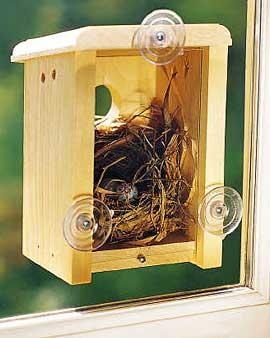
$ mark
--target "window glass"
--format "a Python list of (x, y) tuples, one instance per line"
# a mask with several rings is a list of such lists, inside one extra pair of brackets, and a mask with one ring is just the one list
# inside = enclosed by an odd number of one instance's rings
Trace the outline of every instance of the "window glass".
[[(71, 286), (26, 258), (22, 254), (22, 208), (23, 124), (23, 65), (11, 64), (9, 59), (13, 46), (22, 40), (90, 25), (131, 24), (139, 24), (145, 15), (155, 9), (165, 7), (174, 11), (181, 15), (186, 23), (218, 23), (228, 27), (234, 44), (229, 48), (226, 117), (226, 139), (225, 184), (233, 187), (241, 193), (242, 188), (244, 95), (245, 53), (246, 15), (247, 6), (245, 1), (225, 0), (221, 2), (214, 1), (188, 0), (149, 1), (113, 0), (71, 1), (67, 0), (51, 1), (9, 1), (3, 0), (1, 6), (0, 19), (4, 28), (1, 32), (0, 43), (1, 48), (0, 69), (0, 216), (1, 237), (0, 242), (0, 313), (2, 317), (119, 301), (135, 299), (239, 283), (240, 273), (240, 263), (241, 227), (223, 241), (223, 252), (222, 267), (204, 270), (190, 263), (173, 264), (108, 272), (95, 273), (91, 284)], [(98, 113), (106, 111), (110, 98), (107, 92), (101, 89), (98, 94)]]

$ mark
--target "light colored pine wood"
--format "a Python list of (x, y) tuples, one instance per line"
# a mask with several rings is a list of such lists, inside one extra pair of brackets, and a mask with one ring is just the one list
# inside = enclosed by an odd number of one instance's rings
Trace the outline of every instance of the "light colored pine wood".
[[(91, 278), (91, 253), (80, 252), (73, 249), (67, 244), (63, 236), (63, 219), (75, 196), (79, 194), (91, 194), (93, 185), (93, 168), (94, 134), (93, 130), (95, 85), (95, 52), (76, 53), (33, 59), (25, 64), (25, 109), (24, 132), (24, 180), (23, 213), (23, 254), (70, 284), (75, 284), (89, 282)], [(51, 76), (54, 69), (56, 73), (55, 81)]]
[[(224, 145), (227, 65), (227, 49), (231, 42), (228, 31), (224, 27), (217, 25), (188, 25), (188, 41), (198, 41), (190, 45), (200, 48), (185, 48), (185, 55), (178, 57), (172, 64), (162, 67), (156, 67), (145, 60), (126, 44), (135, 27), (114, 27), (101, 32), (100, 27), (89, 28), (61, 34), (61, 38), (68, 47), (60, 51), (55, 43), (59, 41), (59, 35), (26, 42), (30, 52), (25, 65), (25, 131), (24, 154), (24, 220), (23, 251), (26, 256), (71, 284), (89, 283), (91, 272), (147, 266), (191, 261), (203, 268), (217, 267), (221, 265), (222, 251), (222, 240), (204, 232), (197, 226), (189, 228), (188, 239), (176, 239), (175, 242), (147, 247), (115, 248), (111, 250), (104, 249), (94, 253), (83, 253), (70, 248), (63, 237), (62, 228), (65, 213), (76, 196), (92, 194), (94, 162), (94, 128), (95, 86), (106, 85), (111, 93), (113, 102), (110, 114), (131, 115), (149, 104), (154, 97), (163, 100), (163, 96), (172, 72), (176, 71), (177, 75), (172, 87), (173, 94), (170, 100), (170, 110), (180, 107), (178, 116), (180, 124), (186, 129), (191, 140), (184, 150), (182, 169), (185, 176), (191, 180), (195, 173), (196, 181), (189, 201), (191, 210), (196, 218), (198, 207), (198, 197), (204, 195), (212, 185), (224, 185)], [(61, 53), (68, 50), (92, 49), (95, 41), (100, 44), (100, 51)], [(102, 44), (112, 32), (120, 32), (119, 43), (110, 40), (106, 46)], [(136, 259), (141, 252), (148, 259), (143, 264)], [(16, 57), (23, 46), (19, 45), (12, 61), (19, 61)], [(48, 44), (46, 51), (40, 49), (47, 40)], [(56, 79), (52, 79), (52, 71), (56, 69)], [(220, 32), (220, 39), (216, 37), (216, 32)], [(50, 42), (53, 48), (48, 52)], [(42, 80), (43, 72), (45, 77), (44, 84)]]
[[(129, 245), (129, 247), (120, 245), (115, 245), (113, 249), (107, 250), (102, 249), (99, 251), (92, 252), (92, 266), (91, 268), (92, 272), (96, 272), (116, 270), (135, 268), (140, 268), (149, 266), (178, 263), (189, 262), (194, 260), (196, 252), (196, 243), (188, 237), (182, 236), (176, 236), (175, 243), (163, 244), (158, 244), (150, 246), (135, 246)], [(139, 254), (146, 257), (146, 261), (142, 264), (138, 259)]]
[(110, 114), (116, 117), (117, 113), (122, 116), (127, 117), (140, 112), (144, 108), (148, 107), (152, 99), (155, 95), (156, 89), (156, 67), (143, 59), (140, 55), (135, 56), (117, 56), (97, 57), (96, 82), (96, 86), (104, 85), (109, 89), (112, 96), (112, 105)]
[[(85, 50), (90, 50), (133, 49), (134, 35), (140, 26), (130, 26), (99, 26), (87, 27), (34, 39), (27, 40), (19, 44), (14, 48), (11, 60), (14, 62), (23, 62), (29, 59), (45, 56)], [(217, 24), (185, 24), (186, 36), (185, 46), (188, 47), (214, 46), (225, 45), (231, 45), (231, 38), (230, 33), (224, 26)]]
[[(201, 198), (210, 190), (214, 187), (224, 185), (225, 137), (226, 100), (227, 72), (227, 46), (217, 46), (217, 47), (204, 48), (203, 57), (202, 87), (201, 106), (200, 131), (199, 148), (199, 173), (198, 190), (199, 198)], [(203, 268), (219, 267), (222, 263), (222, 239), (216, 236), (209, 234), (198, 227), (196, 240), (197, 246), (197, 255), (195, 261), (196, 264)]]
[[(185, 241), (187, 242), (156, 245), (144, 247), (137, 247), (121, 249), (121, 245), (118, 249), (97, 251), (92, 253), (92, 272), (98, 272), (125, 269), (136, 268), (140, 268), (148, 266), (189, 262), (194, 258), (196, 246), (194, 241)], [(139, 254), (145, 257), (145, 262), (141, 263), (138, 259)]]

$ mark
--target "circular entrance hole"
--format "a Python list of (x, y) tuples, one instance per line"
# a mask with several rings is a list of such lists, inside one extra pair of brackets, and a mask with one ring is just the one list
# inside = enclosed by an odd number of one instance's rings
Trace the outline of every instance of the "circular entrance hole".
[(95, 114), (99, 116), (105, 116), (108, 112), (109, 111), (112, 104), (112, 96), (109, 89), (105, 86), (104, 85), (100, 85), (95, 88), (95, 103), (96, 101), (95, 108)]

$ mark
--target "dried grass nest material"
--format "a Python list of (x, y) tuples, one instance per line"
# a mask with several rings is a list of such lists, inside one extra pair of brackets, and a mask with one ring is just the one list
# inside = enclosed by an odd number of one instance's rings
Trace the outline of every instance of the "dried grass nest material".
[(103, 201), (114, 213), (112, 221), (113, 227), (108, 243), (130, 242), (137, 245), (149, 244), (163, 240), (167, 235), (177, 230), (186, 230), (193, 220), (189, 210), (189, 199), (193, 177), (185, 177), (182, 172), (184, 153), (188, 151), (192, 153), (190, 140), (187, 131), (178, 123), (177, 116), (179, 112), (178, 108), (171, 112), (169, 110), (169, 97), (172, 78), (164, 97), (163, 103), (153, 98), (151, 105), (130, 118), (119, 118), (113, 123), (111, 128), (103, 128), (97, 125), (95, 132), (95, 197)]

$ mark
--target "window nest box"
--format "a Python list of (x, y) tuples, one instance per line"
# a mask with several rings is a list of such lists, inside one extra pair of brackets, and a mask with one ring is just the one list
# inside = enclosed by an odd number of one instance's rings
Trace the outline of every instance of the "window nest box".
[[(186, 37), (182, 54), (166, 65), (158, 66), (147, 62), (134, 45), (134, 35), (140, 26), (121, 26), (87, 27), (23, 42), (15, 46), (11, 60), (25, 64), (24, 159), (23, 204), (23, 254), (30, 259), (70, 284), (90, 283), (92, 272), (106, 271), (185, 262), (191, 262), (202, 268), (220, 267), (222, 259), (222, 239), (203, 231), (197, 224), (197, 213), (200, 196), (204, 196), (211, 186), (224, 186), (224, 167), (227, 53), (232, 40), (226, 27), (216, 24), (185, 24)], [(111, 210), (113, 233), (98, 250), (81, 251), (69, 246), (63, 234), (63, 226), (68, 209), (79, 201), (95, 196), (109, 206)], [(112, 95), (112, 106), (105, 119), (95, 119), (95, 88), (101, 85), (106, 86)], [(133, 225), (124, 215), (135, 210), (138, 216)], [(120, 151), (110, 144), (120, 140), (126, 144)], [(125, 165), (112, 168), (111, 164), (121, 162), (121, 156), (126, 159)], [(138, 205), (143, 208), (148, 203), (149, 207), (143, 214), (138, 212)], [(142, 170), (147, 177), (148, 183), (143, 182)], [(151, 162), (153, 153), (155, 149), (156, 162)], [(178, 208), (186, 208), (180, 216)], [(182, 180), (188, 189), (177, 183)], [(168, 198), (169, 186), (172, 195)], [(154, 176), (153, 167), (157, 170)]]

